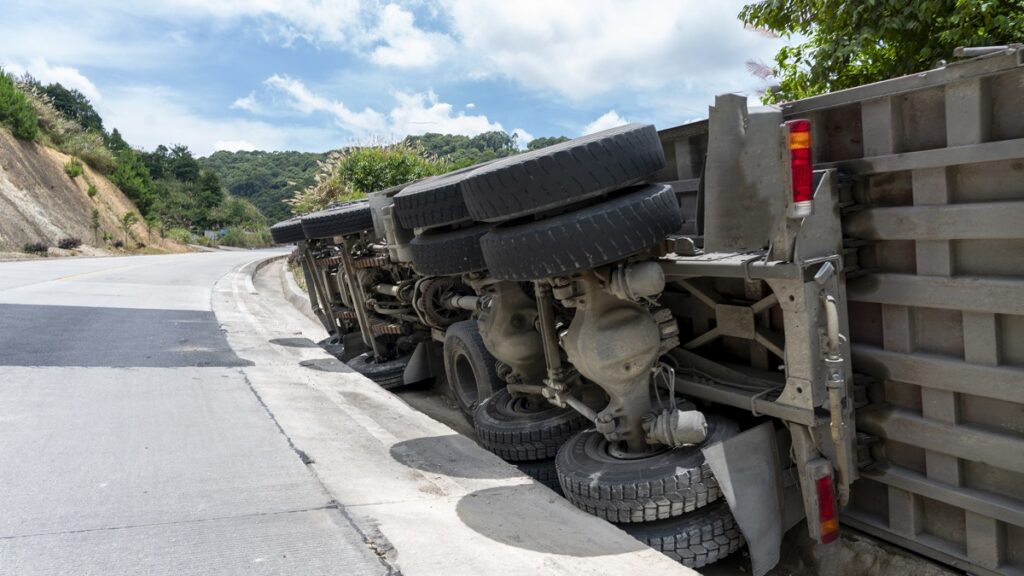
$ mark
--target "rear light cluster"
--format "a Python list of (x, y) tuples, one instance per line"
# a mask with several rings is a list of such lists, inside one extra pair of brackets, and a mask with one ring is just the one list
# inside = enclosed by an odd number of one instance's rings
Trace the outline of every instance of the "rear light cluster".
[(792, 203), (791, 217), (802, 218), (811, 215), (813, 207), (813, 178), (811, 128), (811, 121), (804, 119), (799, 119), (786, 122), (786, 127), (788, 131), (788, 144), (790, 155), (790, 162), (793, 205)]
[(825, 544), (833, 542), (839, 537), (839, 526), (835, 494), (833, 484), (833, 475), (830, 473), (818, 478), (815, 482), (818, 506), (818, 516), (820, 531), (820, 543)]

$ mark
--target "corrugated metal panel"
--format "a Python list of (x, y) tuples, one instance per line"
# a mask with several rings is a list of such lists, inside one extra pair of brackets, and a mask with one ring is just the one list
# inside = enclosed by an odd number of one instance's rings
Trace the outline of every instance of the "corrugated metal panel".
[[(792, 103), (784, 108), (788, 117), (810, 117), (814, 122), (814, 151), (822, 166), (837, 167), (851, 179), (844, 193), (844, 231), (851, 247), (850, 262), (856, 266), (848, 281), (853, 370), (870, 377), (869, 406), (858, 411), (857, 428), (879, 440), (871, 449), (873, 461), (857, 482), (844, 520), (885, 539), (977, 574), (1024, 574), (1024, 69), (1021, 50), (1011, 50), (931, 72)], [(677, 160), (693, 155), (694, 130), (663, 131), (667, 145), (674, 145)], [(689, 160), (676, 163), (676, 179), (698, 178), (700, 168)], [(685, 141), (670, 142), (675, 132), (686, 134)]]

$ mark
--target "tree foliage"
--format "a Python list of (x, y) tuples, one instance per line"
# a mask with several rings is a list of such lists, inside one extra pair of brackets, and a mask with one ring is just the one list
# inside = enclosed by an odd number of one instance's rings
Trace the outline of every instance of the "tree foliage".
[(461, 135), (430, 133), (419, 136), (407, 136), (402, 143), (409, 148), (421, 150), (426, 155), (445, 159), (451, 163), (453, 170), (493, 159), (512, 155), (518, 152), (516, 145), (516, 137), (500, 131), (490, 131), (471, 137)]
[(1024, 4), (1019, 0), (869, 0), (853, 2), (845, 0), (765, 0), (746, 5), (738, 15), (746, 25), (778, 34), (785, 38), (803, 38), (803, 42), (780, 49), (776, 56), (774, 74), (780, 85), (765, 96), (771, 101), (787, 101), (912, 73), (932, 68), (940, 61), (951, 57), (955, 47), (997, 45), (1024, 40)]
[(119, 224), (124, 234), (124, 243), (126, 247), (129, 243), (129, 239), (131, 234), (131, 228), (140, 220), (136, 213), (129, 211), (124, 214), (119, 221)]
[(224, 226), (231, 225), (249, 231), (261, 230), (266, 227), (268, 221), (253, 203), (243, 198), (229, 196), (210, 212), (209, 219), (213, 222)]
[(38, 130), (38, 119), (33, 107), (26, 96), (17, 86), (14, 80), (0, 69), (0, 124), (9, 129), (16, 138), (23, 140), (35, 140)]
[(319, 167), (318, 163), (328, 157), (326, 153), (243, 151), (236, 152), (218, 151), (208, 157), (197, 159), (203, 168), (217, 174), (227, 191), (232, 196), (248, 199), (271, 221), (283, 220), (290, 216), (290, 211), (285, 201), (297, 190), (304, 189), (314, 184)]
[(149, 171), (137, 152), (129, 147), (116, 152), (117, 165), (109, 180), (124, 192), (126, 196), (134, 202), (142, 214), (146, 215), (151, 212), (155, 200), (152, 188), (152, 180)]
[(570, 140), (564, 136), (560, 136), (558, 137), (541, 137), (530, 141), (527, 145), (527, 149), (532, 151)]
[(85, 130), (93, 130), (100, 134), (104, 132), (102, 120), (86, 96), (76, 89), (68, 89), (58, 82), (45, 86), (39, 85), (41, 92), (49, 98), (52, 105), (60, 112), (70, 119), (76, 122)]

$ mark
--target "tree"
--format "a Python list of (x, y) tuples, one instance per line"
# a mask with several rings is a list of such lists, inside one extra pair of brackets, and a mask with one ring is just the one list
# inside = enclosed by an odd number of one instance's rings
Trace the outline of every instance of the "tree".
[(147, 241), (152, 242), (152, 233), (153, 229), (159, 227), (158, 220), (154, 215), (149, 215), (142, 218), (147, 232)]
[(148, 215), (152, 209), (155, 198), (152, 188), (152, 180), (148, 169), (139, 154), (130, 148), (126, 148), (116, 153), (116, 166), (109, 179), (124, 192), (128, 198), (134, 202), (142, 214)]
[(38, 118), (33, 107), (26, 96), (17, 86), (13, 79), (0, 69), (0, 124), (10, 129), (15, 137), (22, 140), (34, 140), (38, 132)]
[(91, 217), (90, 226), (93, 232), (94, 236), (94, 243), (99, 243), (99, 230), (101, 226), (100, 223), (100, 214), (98, 208), (93, 208), (91, 212)]
[(124, 233), (125, 240), (124, 240), (126, 248), (128, 245), (132, 226), (139, 221), (138, 215), (130, 211), (123, 215), (119, 222), (121, 228)]
[(209, 210), (219, 205), (225, 198), (223, 189), (217, 175), (209, 171), (201, 171), (196, 184), (196, 202), (204, 209)]
[(784, 47), (776, 54), (773, 74), (780, 84), (765, 95), (769, 101), (787, 101), (930, 69), (941, 60), (949, 58), (956, 47), (995, 45), (1018, 42), (1024, 37), (1024, 2), (1002, 0), (870, 0), (855, 2), (844, 0), (766, 0), (746, 5), (738, 15), (744, 24), (789, 38), (806, 39), (798, 44)]
[(252, 231), (263, 229), (267, 224), (267, 220), (253, 204), (245, 199), (233, 197), (227, 197), (221, 204), (211, 211), (209, 217), (210, 221), (223, 227), (238, 227)]
[(168, 167), (172, 176), (179, 181), (188, 182), (193, 182), (199, 179), (201, 168), (191, 152), (186, 145), (178, 144), (171, 147), (168, 159)]
[(423, 154), (447, 160), (452, 164), (451, 169), (456, 169), (518, 153), (515, 136), (499, 131), (483, 132), (473, 137), (460, 135), (429, 133), (419, 136), (408, 136), (402, 142), (405, 146), (421, 150)]
[(139, 154), (141, 160), (154, 180), (158, 180), (170, 175), (170, 170), (169, 166), (170, 162), (169, 153), (169, 149), (165, 146), (161, 144), (156, 147), (153, 152), (143, 152)]
[(116, 128), (105, 138), (107, 147), (114, 152), (120, 152), (129, 149), (129, 146), (122, 136)]
[(95, 110), (86, 96), (76, 89), (69, 90), (59, 83), (54, 83), (41, 88), (42, 93), (49, 97), (53, 107), (70, 119), (75, 121), (85, 129), (102, 133), (104, 131), (101, 117)]
[(530, 141), (527, 145), (527, 150), (536, 150), (570, 140), (568, 138), (562, 135), (557, 137), (540, 137)]
[(270, 221), (278, 221), (290, 217), (290, 211), (284, 201), (295, 192), (313, 184), (318, 168), (318, 162), (326, 158), (328, 154), (316, 153), (291, 152), (241, 151), (237, 152), (219, 151), (208, 157), (197, 159), (203, 168), (217, 174), (226, 192), (233, 196), (249, 199)]

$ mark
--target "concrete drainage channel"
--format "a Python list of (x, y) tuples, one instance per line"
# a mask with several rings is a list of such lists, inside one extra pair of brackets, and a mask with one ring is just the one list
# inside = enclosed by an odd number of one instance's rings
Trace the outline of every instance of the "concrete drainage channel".
[[(827, 548), (813, 543), (807, 536), (805, 526), (801, 523), (784, 537), (780, 563), (769, 574), (773, 576), (818, 575), (860, 576), (884, 574), (896, 574), (912, 576), (943, 576), (956, 574), (939, 565), (851, 529), (844, 529), (839, 546)], [(473, 426), (446, 392), (446, 384), (439, 379), (393, 390), (394, 395), (416, 410), (446, 425), (462, 436), (478, 442)], [(398, 443), (391, 450), (392, 457), (405, 465), (425, 471), (441, 472), (450, 466), (449, 462), (432, 462), (429, 455), (440, 453), (434, 437)], [(267, 268), (268, 273), (278, 276), (284, 298), (295, 308), (296, 313), (315, 321), (307, 295), (294, 280), (287, 266), (281, 264)], [(698, 571), (706, 576), (720, 576), (749, 573), (750, 568), (748, 551), (743, 550)], [(545, 467), (511, 463), (522, 471), (561, 494), (556, 478)], [(319, 369), (316, 361), (309, 361), (305, 367)], [(280, 259), (276, 258), (261, 263), (259, 269)], [(444, 452), (455, 453), (450, 445)], [(324, 346), (329, 353), (333, 347)]]

